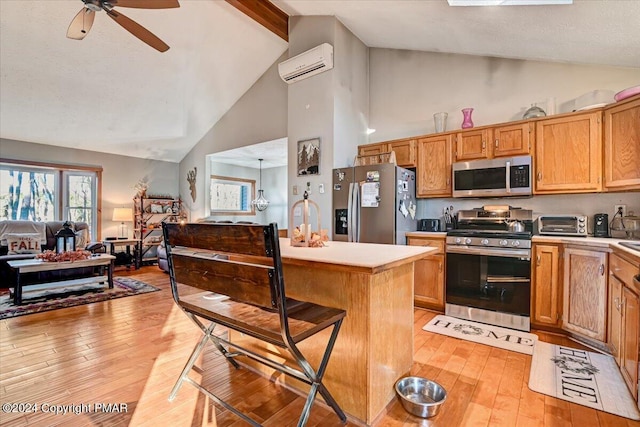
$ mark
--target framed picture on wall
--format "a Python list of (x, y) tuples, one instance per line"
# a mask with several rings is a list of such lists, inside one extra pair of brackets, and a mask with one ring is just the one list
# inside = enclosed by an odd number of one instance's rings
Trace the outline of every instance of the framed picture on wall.
[(320, 152), (320, 138), (314, 138), (312, 139), (298, 141), (297, 162), (297, 176), (317, 175), (319, 174)]

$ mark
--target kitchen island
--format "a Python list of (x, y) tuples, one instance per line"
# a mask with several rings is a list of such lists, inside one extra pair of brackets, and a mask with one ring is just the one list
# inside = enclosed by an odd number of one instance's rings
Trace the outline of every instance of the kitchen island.
[[(286, 291), (290, 297), (346, 310), (347, 314), (337, 339), (325, 376), (325, 384), (336, 400), (349, 417), (370, 426), (394, 397), (394, 382), (410, 371), (413, 359), (413, 294), (414, 262), (437, 249), (429, 247), (338, 242), (328, 242), (326, 247), (320, 248), (291, 247), (289, 239), (280, 239)], [(245, 345), (278, 361), (289, 360), (288, 355), (278, 349), (232, 331), (231, 340)], [(327, 330), (300, 343), (301, 350), (316, 368), (329, 335)], [(293, 388), (308, 390), (308, 386), (258, 364), (251, 364), (254, 368)]]

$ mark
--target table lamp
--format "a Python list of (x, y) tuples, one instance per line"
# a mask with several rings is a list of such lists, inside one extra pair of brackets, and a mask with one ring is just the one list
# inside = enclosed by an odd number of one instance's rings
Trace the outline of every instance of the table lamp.
[(121, 221), (119, 228), (119, 239), (126, 239), (128, 234), (127, 226), (126, 226), (125, 222), (129, 222), (133, 221), (133, 210), (130, 208), (114, 208), (113, 212), (113, 216), (112, 221)]

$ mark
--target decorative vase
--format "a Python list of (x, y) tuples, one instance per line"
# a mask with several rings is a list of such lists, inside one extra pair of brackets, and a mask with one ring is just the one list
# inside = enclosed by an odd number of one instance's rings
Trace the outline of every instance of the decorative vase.
[(471, 128), (475, 125), (474, 124), (471, 117), (473, 110), (473, 108), (464, 108), (463, 110), (462, 108), (463, 117), (463, 121), (461, 127), (464, 129)]

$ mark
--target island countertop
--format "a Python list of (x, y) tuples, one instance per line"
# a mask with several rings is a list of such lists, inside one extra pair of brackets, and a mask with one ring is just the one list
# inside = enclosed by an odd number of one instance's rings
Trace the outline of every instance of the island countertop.
[(339, 269), (347, 269), (354, 272), (359, 271), (373, 274), (423, 258), (433, 252), (437, 251), (437, 248), (429, 247), (384, 244), (362, 243), (332, 241), (326, 242), (326, 246), (318, 248), (296, 247), (291, 246), (290, 239), (286, 238), (280, 238), (280, 244), (281, 256), (284, 264), (299, 265), (306, 265), (311, 263), (315, 265), (325, 264), (326, 268)]

